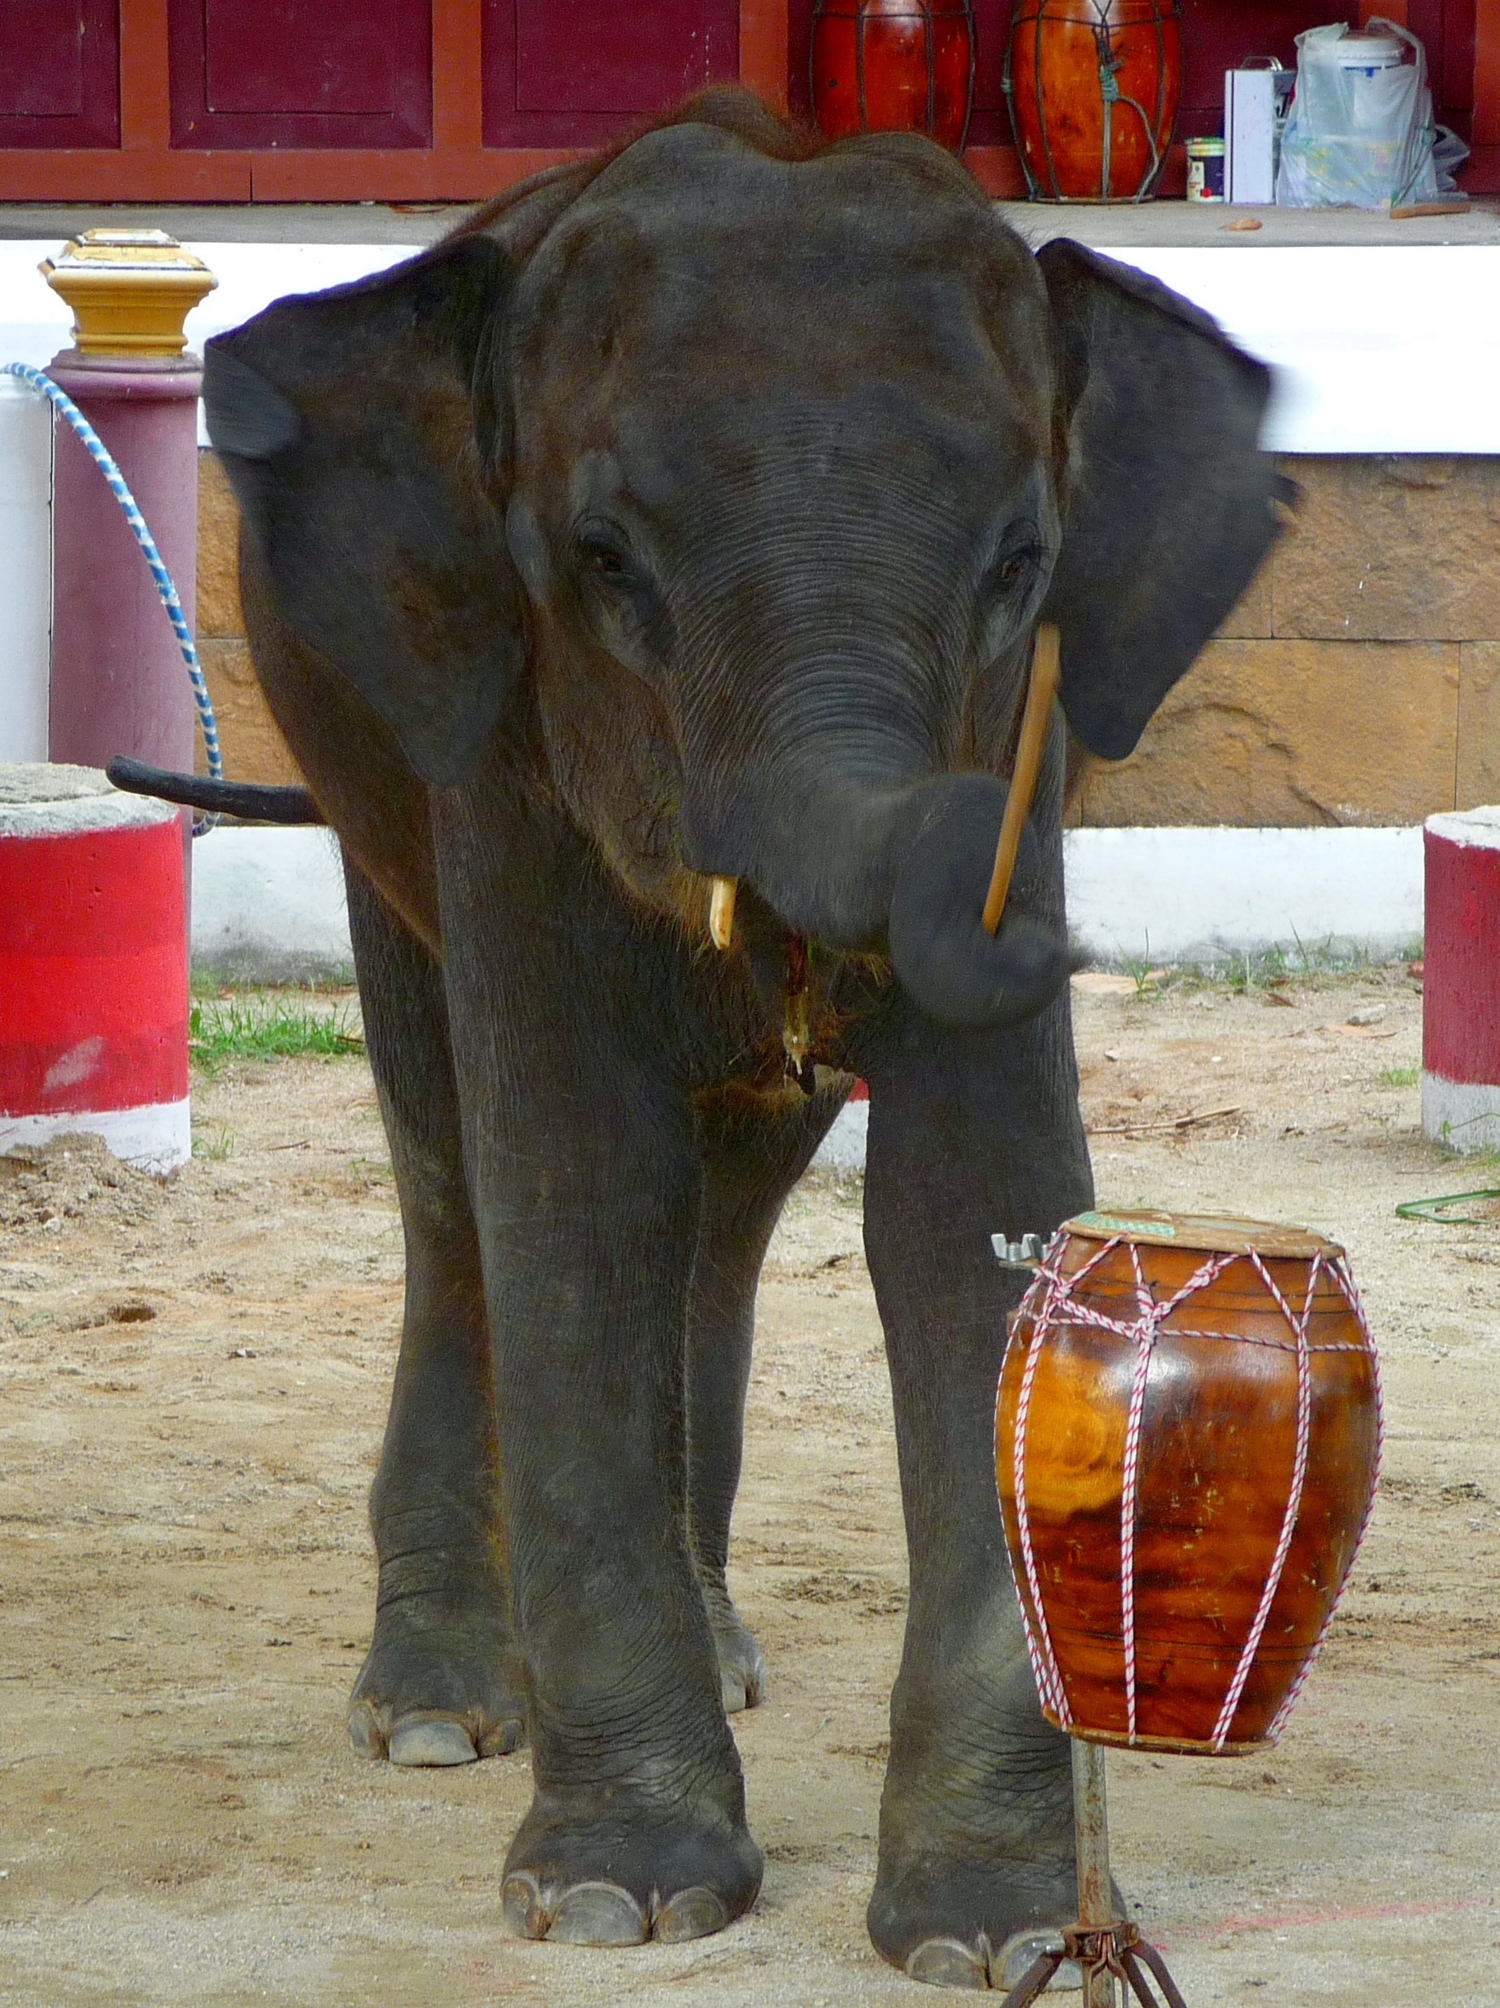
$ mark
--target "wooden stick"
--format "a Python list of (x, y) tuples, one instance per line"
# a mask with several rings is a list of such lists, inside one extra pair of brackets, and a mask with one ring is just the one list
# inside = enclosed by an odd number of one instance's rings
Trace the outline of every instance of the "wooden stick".
[(1392, 220), (1407, 220), (1424, 217), (1463, 214), (1470, 213), (1472, 206), (1468, 199), (1444, 200), (1421, 202), (1390, 207), (1388, 214)]
[(1243, 1112), (1244, 1105), (1229, 1105), (1223, 1107), (1202, 1111), (1174, 1119), (1133, 1124), (1128, 1124), (1088, 1129), (1086, 1133), (1091, 1136), (1110, 1135), (1132, 1135), (1163, 1131), (1178, 1131), (1216, 1119)]
[(997, 932), (1009, 892), (1025, 822), (1029, 813), (1042, 759), (1060, 675), (1060, 639), (1057, 627), (1046, 623), (1037, 629), (1029, 686), (1012, 777), (996, 851), (995, 863), (983, 912), (983, 927), (992, 937)]

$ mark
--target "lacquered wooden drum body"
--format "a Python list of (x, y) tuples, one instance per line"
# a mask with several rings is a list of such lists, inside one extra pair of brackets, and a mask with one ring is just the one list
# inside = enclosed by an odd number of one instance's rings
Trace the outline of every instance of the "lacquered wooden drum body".
[(1005, 83), (1017, 145), (1033, 198), (1064, 201), (1140, 201), (1155, 191), (1172, 138), (1182, 86), (1182, 39), (1177, 0), (1019, 0), (1012, 17)]
[(1274, 1742), (1320, 1645), (1368, 1519), (1379, 1464), (1380, 1406), (1377, 1358), (1342, 1249), (1308, 1231), (1210, 1217), (1085, 1214), (1061, 1228), (1012, 1323), (997, 1405), (997, 1475), (1005, 1528), (1043, 1709), (1058, 1726), (1100, 1742), (1199, 1752), (1234, 1751)]
[(975, 43), (971, 0), (817, 0), (810, 37), (809, 78), (811, 103), (820, 131), (830, 140), (873, 131), (923, 132), (952, 151), (963, 148), (973, 97)]

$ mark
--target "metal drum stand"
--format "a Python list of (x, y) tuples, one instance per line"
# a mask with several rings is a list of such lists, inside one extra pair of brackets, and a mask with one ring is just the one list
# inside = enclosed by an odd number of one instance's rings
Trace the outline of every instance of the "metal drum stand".
[[(1027, 2008), (1048, 1989), (1066, 1962), (1077, 1962), (1083, 1973), (1083, 2008), (1118, 2008), (1117, 1981), (1146, 2008), (1187, 2008), (1159, 1952), (1143, 1938), (1136, 1924), (1116, 1916), (1111, 1893), (1107, 1815), (1105, 1753), (1099, 1745), (1075, 1736), (1071, 1745), (1079, 1911), (1078, 1922), (1064, 1928), (1057, 1943), (1038, 1957), (1001, 2004), (1001, 2008)], [(1147, 1973), (1160, 1989), (1159, 2001)]]

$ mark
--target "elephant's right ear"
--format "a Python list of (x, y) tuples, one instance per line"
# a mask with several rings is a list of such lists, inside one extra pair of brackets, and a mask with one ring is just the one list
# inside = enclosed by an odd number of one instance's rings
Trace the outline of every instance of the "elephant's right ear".
[(1131, 752), (1156, 707), (1202, 649), (1248, 584), (1277, 534), (1273, 503), (1285, 486), (1257, 440), (1271, 385), (1270, 371), (1233, 345), (1205, 314), (1142, 273), (1060, 238), (1037, 253), (1051, 307), (1058, 374), (1058, 413), (1065, 462), (1063, 543), (1042, 615), (1062, 632), (1062, 706), (1077, 737), (1095, 754), (1116, 761)]
[(210, 438), (222, 456), (285, 623), (349, 678), (394, 732), (415, 771), (430, 784), (451, 785), (470, 777), (523, 667), (525, 642), (521, 595), (476, 436), (471, 384), (500, 323), (507, 283), (505, 254), (489, 237), (462, 237), (385, 274), (328, 292), (282, 300), (206, 348), (204, 392)]

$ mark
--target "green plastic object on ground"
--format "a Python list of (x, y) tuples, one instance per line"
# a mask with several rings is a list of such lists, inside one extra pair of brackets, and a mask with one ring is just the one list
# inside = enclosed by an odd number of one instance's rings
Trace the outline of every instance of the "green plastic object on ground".
[(1484, 1217), (1476, 1214), (1452, 1214), (1439, 1210), (1471, 1201), (1500, 1200), (1500, 1188), (1488, 1188), (1458, 1194), (1411, 1200), (1397, 1205), (1394, 1212), (1402, 1218), (1421, 1220), (1439, 1224), (1486, 1224)]

